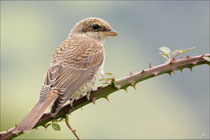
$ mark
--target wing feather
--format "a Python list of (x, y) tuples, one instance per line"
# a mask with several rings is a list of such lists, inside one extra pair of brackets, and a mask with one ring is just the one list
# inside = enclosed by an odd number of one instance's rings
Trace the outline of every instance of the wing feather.
[[(95, 74), (96, 73), (103, 62), (104, 57), (103, 48), (100, 43), (96, 42), (96, 41), (86, 37), (73, 37), (63, 42), (65, 43), (61, 44), (63, 45), (60, 45), (53, 57), (52, 64), (47, 73), (46, 76), (44, 83), (46, 85), (50, 85), (52, 89), (53, 88), (59, 90), (59, 95), (54, 104), (52, 108), (52, 113), (57, 113), (57, 112), (67, 100), (69, 100), (74, 93), (87, 81), (92, 79)], [(67, 48), (63, 49), (63, 48), (67, 46), (69, 46)], [(62, 49), (62, 54), (61, 52)]]

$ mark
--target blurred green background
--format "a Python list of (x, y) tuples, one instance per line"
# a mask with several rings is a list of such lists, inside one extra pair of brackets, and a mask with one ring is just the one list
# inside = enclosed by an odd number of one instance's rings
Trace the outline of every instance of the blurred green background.
[[(209, 53), (209, 1), (152, 1), (148, 2), (142, 1), (135, 1), (131, 2), (121, 1), (105, 1), (99, 2), (69, 1), (45, 1), (29, 2), (1, 1), (1, 131), (9, 129), (21, 121), (32, 108), (38, 100), (43, 78), (48, 67), (53, 53), (58, 46), (68, 35), (75, 23), (86, 17), (99, 17), (108, 21), (119, 34), (119, 36), (106, 40), (105, 45), (106, 57), (105, 68), (105, 72), (111, 72), (117, 79), (128, 75), (130, 71), (136, 72), (148, 67), (150, 61), (154, 65), (162, 64), (164, 60), (159, 54), (158, 48), (162, 46), (168, 46), (171, 50), (191, 48), (195, 46), (197, 49), (189, 52), (188, 55), (196, 55)], [(72, 127), (76, 129), (78, 134), (81, 138), (96, 139), (102, 138), (106, 139), (115, 138), (121, 139), (132, 138), (144, 139), (148, 138), (152, 139), (156, 138), (195, 139), (205, 139), (209, 138), (209, 68), (206, 64), (198, 67), (193, 68), (193, 72), (186, 68), (181, 75), (178, 71), (175, 76), (164, 75), (147, 80), (138, 84), (136, 92), (133, 88), (128, 88), (128, 94), (124, 91), (118, 91), (110, 96), (110, 103), (103, 99), (96, 101), (96, 105), (90, 104), (75, 112), (70, 115), (70, 120)], [(68, 129), (64, 122), (61, 122), (61, 131), (54, 131), (51, 127), (46, 130), (43, 127), (18, 137), (17, 139), (42, 139), (75, 138)]]

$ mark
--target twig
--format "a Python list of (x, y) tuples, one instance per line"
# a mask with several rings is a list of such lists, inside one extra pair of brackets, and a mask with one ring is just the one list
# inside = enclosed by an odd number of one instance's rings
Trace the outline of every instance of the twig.
[[(210, 54), (203, 54), (205, 55), (201, 55), (192, 57), (187, 56), (186, 58), (181, 58), (177, 60), (172, 60), (168, 63), (156, 66), (151, 67), (147, 69), (141, 71), (137, 73), (133, 73), (128, 76), (118, 80), (113, 80), (112, 85), (104, 86), (106, 87), (101, 87), (96, 90), (91, 92), (90, 97), (92, 99), (96, 100), (102, 98), (107, 98), (109, 94), (110, 94), (120, 89), (128, 90), (127, 89), (127, 87), (131, 86), (135, 87), (135, 84), (141, 81), (160, 75), (167, 73), (170, 74), (176, 70), (180, 70), (181, 71), (185, 68), (193, 69), (191, 68), (198, 65), (206, 64), (210, 65), (210, 62), (207, 60), (203, 58), (206, 57), (210, 57)], [(48, 113), (44, 114), (37, 123), (34, 128), (36, 128), (39, 126), (44, 126), (49, 122), (56, 119), (61, 118), (65, 118), (66, 114), (70, 113), (90, 103), (91, 103), (91, 101), (87, 101), (86, 97), (82, 97), (74, 102), (74, 107), (73, 109), (70, 105), (66, 105), (62, 107), (58, 113), (54, 118)], [(22, 132), (21, 132), (16, 135), (11, 132), (14, 130), (14, 127), (4, 132), (1, 132), (0, 135), (2, 140), (15, 138), (16, 137), (24, 133)]]
[(69, 118), (68, 115), (66, 115), (65, 120), (65, 122), (69, 129), (70, 129), (77, 139), (77, 140), (81, 140), (80, 139), (76, 133), (76, 130), (71, 127), (69, 122)]

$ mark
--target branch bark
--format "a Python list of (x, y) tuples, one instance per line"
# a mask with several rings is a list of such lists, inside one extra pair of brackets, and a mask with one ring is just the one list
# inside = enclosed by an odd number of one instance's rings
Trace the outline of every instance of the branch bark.
[[(98, 89), (91, 92), (90, 97), (91, 100), (92, 98), (92, 102), (101, 98), (103, 98), (108, 99), (108, 95), (112, 93), (121, 89), (123, 89), (127, 91), (127, 87), (132, 86), (135, 88), (136, 83), (153, 77), (167, 73), (171, 76), (172, 71), (174, 74), (176, 69), (181, 71), (181, 73), (184, 68), (188, 68), (192, 71), (192, 67), (199, 65), (206, 64), (210, 65), (210, 61), (204, 58), (210, 58), (210, 54), (203, 54), (205, 55), (201, 55), (192, 57), (187, 56), (186, 58), (181, 58), (177, 60), (172, 60), (168, 63), (152, 67), (150, 63), (149, 68), (136, 73), (131, 72), (129, 76), (117, 80), (113, 79), (110, 85), (109, 85), (102, 87), (98, 87)], [(56, 120), (60, 118), (62, 119), (65, 118), (65, 115), (70, 113), (90, 103), (91, 103), (91, 101), (87, 101), (86, 97), (82, 97), (74, 102), (74, 106), (73, 108), (69, 105), (64, 105), (55, 117), (51, 116), (49, 112), (43, 115), (34, 127), (33, 129), (39, 127), (37, 126), (42, 126), (46, 127), (47, 123), (51, 121)], [(1, 140), (10, 139), (14, 138), (24, 133), (22, 132), (18, 133), (17, 135), (12, 133), (15, 127), (12, 128), (6, 131), (0, 133)]]

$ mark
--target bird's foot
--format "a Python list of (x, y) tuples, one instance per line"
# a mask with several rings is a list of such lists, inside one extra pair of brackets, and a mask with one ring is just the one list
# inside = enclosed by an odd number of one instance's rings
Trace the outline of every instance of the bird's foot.
[(53, 117), (55, 117), (57, 113), (53, 112), (50, 113), (51, 117), (55, 118)]
[(73, 107), (73, 103), (75, 99), (70, 99), (70, 105), (72, 109)]
[(86, 94), (86, 98), (89, 102), (90, 100), (90, 95), (91, 91), (90, 91)]
[(94, 105), (95, 103), (95, 97), (90, 98), (90, 94), (92, 93), (92, 90), (90, 91), (85, 95), (87, 100), (88, 101), (93, 103)]

